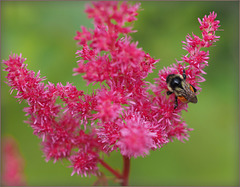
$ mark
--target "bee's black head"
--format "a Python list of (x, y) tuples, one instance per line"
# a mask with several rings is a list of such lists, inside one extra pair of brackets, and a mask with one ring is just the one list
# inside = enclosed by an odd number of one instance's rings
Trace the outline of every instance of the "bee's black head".
[(181, 87), (182, 87), (182, 83), (181, 85), (183, 78), (182, 79), (181, 75), (177, 74), (169, 74), (166, 80), (166, 81), (169, 86), (170, 87), (174, 90), (176, 89), (174, 88)]

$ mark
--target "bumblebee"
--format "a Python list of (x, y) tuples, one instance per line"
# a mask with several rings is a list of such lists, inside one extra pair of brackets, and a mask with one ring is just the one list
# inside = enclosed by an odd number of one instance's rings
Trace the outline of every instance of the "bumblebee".
[(181, 102), (185, 103), (189, 103), (189, 102), (193, 103), (197, 103), (197, 98), (195, 94), (197, 90), (196, 89), (195, 87), (190, 84), (186, 82), (186, 77), (185, 70), (183, 70), (183, 74), (169, 74), (166, 79), (168, 89), (167, 94), (167, 95), (171, 95), (173, 92), (175, 95), (175, 104), (174, 108), (175, 110), (178, 106), (178, 98)]

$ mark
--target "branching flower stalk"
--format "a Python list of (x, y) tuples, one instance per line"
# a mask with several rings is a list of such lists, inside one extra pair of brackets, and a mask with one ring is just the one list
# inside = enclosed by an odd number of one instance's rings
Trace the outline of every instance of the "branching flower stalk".
[[(105, 2), (94, 2), (86, 7), (87, 18), (92, 18), (94, 22), (94, 29), (88, 29), (82, 26), (74, 38), (77, 42), (80, 48), (76, 53), (78, 59), (78, 67), (74, 68), (74, 75), (82, 74), (87, 83), (100, 84), (100, 89), (96, 89), (92, 94), (87, 94), (70, 83), (65, 84), (59, 83), (55, 85), (50, 82), (44, 84), (45, 77), (40, 78), (40, 72), (36, 73), (27, 69), (24, 58), (20, 55), (10, 55), (8, 60), (2, 61), (6, 66), (7, 82), (11, 89), (17, 91), (16, 97), (21, 103), (24, 99), (30, 106), (23, 109), (29, 117), (27, 122), (33, 129), (33, 133), (43, 140), (41, 144), (46, 161), (53, 160), (53, 162), (63, 159), (69, 160), (73, 169), (72, 175), (76, 173), (81, 176), (94, 175), (99, 175), (99, 164), (106, 168), (119, 180), (122, 185), (128, 185), (130, 158), (148, 155), (150, 150), (157, 150), (175, 138), (181, 141), (188, 140), (190, 129), (182, 118), (181, 113), (188, 108), (188, 104), (179, 102), (178, 107), (174, 110), (174, 94), (167, 96), (167, 90), (166, 77), (170, 74), (182, 74), (184, 68), (187, 76), (186, 81), (197, 89), (197, 95), (201, 91), (200, 82), (206, 81), (201, 74), (206, 74), (203, 70), (208, 64), (209, 52), (201, 49), (211, 47), (219, 38), (215, 33), (219, 26), (219, 21), (215, 20), (217, 15), (213, 12), (199, 20), (202, 36), (187, 35), (182, 47), (187, 53), (181, 60), (159, 71), (159, 75), (152, 84), (144, 80), (153, 70), (158, 60), (153, 58), (137, 46), (137, 42), (133, 43), (129, 34), (137, 31), (132, 29), (133, 23), (136, 19), (140, 4), (131, 5), (126, 2), (108, 1)], [(122, 174), (110, 166), (104, 161), (104, 155), (108, 155), (113, 151), (119, 151), (123, 158), (124, 167)], [(61, 104), (57, 103), (60, 98)]]

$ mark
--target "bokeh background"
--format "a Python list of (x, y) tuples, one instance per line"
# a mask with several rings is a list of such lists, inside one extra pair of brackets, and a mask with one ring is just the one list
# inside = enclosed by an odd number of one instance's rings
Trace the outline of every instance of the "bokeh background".
[[(150, 152), (148, 156), (131, 160), (130, 185), (135, 185), (175, 186), (179, 185), (202, 186), (239, 186), (239, 62), (239, 2), (218, 1), (206, 2), (168, 2), (161, 1), (147, 2), (141, 2), (142, 11), (139, 12), (138, 20), (133, 24), (138, 32), (131, 35), (134, 41), (139, 41), (139, 46), (156, 59), (161, 59), (153, 73), (146, 79), (152, 82), (154, 77), (157, 77), (158, 70), (173, 63), (187, 53), (182, 48), (182, 42), (188, 33), (200, 34), (198, 19), (212, 11), (217, 12), (223, 30), (216, 33), (222, 37), (210, 50), (209, 66), (205, 69), (208, 74), (204, 76), (207, 81), (202, 84), (202, 93), (198, 96), (199, 102), (195, 105), (190, 103), (188, 112), (184, 112), (183, 116), (189, 126), (195, 130), (190, 133), (190, 140), (183, 143), (176, 141), (168, 144), (159, 150)], [(72, 82), (79, 89), (91, 92), (92, 86), (87, 86), (80, 76), (72, 76), (72, 68), (77, 67), (75, 53), (78, 48), (73, 38), (82, 25), (88, 28), (93, 28), (92, 20), (88, 20), (84, 12), (85, 2), (75, 1), (57, 1), (19, 2), (1, 1), (1, 59), (7, 59), (11, 53), (21, 53), (27, 60), (28, 68), (36, 72), (40, 70), (42, 75), (47, 77), (47, 81), (55, 83), (60, 82)], [(39, 185), (45, 186), (50, 185), (92, 185), (97, 178), (93, 176), (85, 178), (75, 175), (71, 177), (72, 169), (67, 167), (69, 163), (64, 161), (53, 164), (52, 160), (46, 164), (39, 146), (41, 140), (32, 134), (32, 129), (23, 121), (27, 119), (22, 110), (26, 105), (25, 103), (19, 104), (13, 96), (9, 94), (9, 87), (4, 83), (6, 73), (1, 71), (1, 137), (9, 134), (17, 140), (21, 153), (25, 160), (25, 172), (28, 184), (32, 186)], [(115, 168), (122, 169), (122, 163), (120, 154), (115, 152), (105, 161)], [(107, 170), (102, 169), (107, 175), (112, 176)], [(116, 185), (113, 181), (109, 185)]]

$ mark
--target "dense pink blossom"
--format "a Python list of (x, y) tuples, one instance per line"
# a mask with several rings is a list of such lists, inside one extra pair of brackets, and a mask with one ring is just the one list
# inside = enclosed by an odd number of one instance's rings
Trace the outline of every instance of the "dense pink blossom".
[(166, 78), (169, 74), (181, 74), (186, 71), (186, 81), (193, 85), (199, 92), (201, 88), (199, 83), (206, 80), (201, 75), (206, 74), (203, 69), (208, 65), (209, 52), (201, 49), (209, 47), (220, 38), (215, 35), (220, 23), (215, 20), (216, 16), (214, 12), (199, 20), (202, 37), (187, 34), (183, 47), (187, 54), (182, 56), (182, 60), (159, 71), (158, 77), (153, 84), (144, 80), (153, 70), (159, 60), (155, 59), (138, 46), (128, 34), (136, 31), (132, 30), (132, 25), (127, 27), (125, 23), (132, 23), (137, 19), (139, 4), (131, 5), (125, 2), (107, 1), (105, 2), (94, 2), (86, 7), (86, 12), (89, 18), (94, 18), (94, 29), (88, 29), (82, 26), (81, 31), (77, 31), (75, 38), (80, 48), (76, 53), (78, 66), (73, 69), (74, 75), (81, 74), (87, 83), (100, 84), (100, 88), (95, 90), (92, 94), (87, 94), (68, 83), (64, 86), (61, 82), (55, 85), (49, 82), (45, 85), (43, 82), (44, 78), (40, 78), (40, 73), (36, 74), (28, 69), (24, 63), (25, 59), (15, 54), (10, 55), (9, 59), (3, 62), (6, 66), (8, 84), (12, 89), (17, 91), (17, 97), (19, 101), (26, 100), (29, 106), (24, 110), (29, 117), (28, 122), (33, 129), (35, 134), (42, 138), (42, 148), (47, 161), (51, 160), (55, 162), (64, 158), (69, 160), (73, 169), (72, 174), (76, 173), (85, 176), (89, 174), (97, 175), (99, 168), (97, 164), (101, 164), (121, 179), (119, 174), (115, 172), (100, 158), (100, 154), (108, 154), (115, 150), (120, 152), (126, 158), (149, 155), (150, 150), (157, 150), (175, 138), (181, 141), (188, 140), (191, 130), (181, 116), (183, 110), (187, 111), (188, 105), (179, 101), (178, 107), (174, 110), (175, 95), (166, 96), (167, 89)]
[[(33, 129), (33, 133), (42, 138), (42, 148), (47, 162), (51, 159), (55, 162), (60, 159), (66, 158), (69, 159), (74, 152), (73, 150), (83, 150), (87, 149), (96, 151), (96, 153), (100, 151), (102, 146), (98, 141), (98, 139), (95, 133), (88, 134), (81, 129), (86, 127), (88, 120), (93, 118), (91, 111), (96, 108), (97, 102), (95, 98), (94, 100), (95, 95), (88, 95), (76, 89), (76, 87), (68, 83), (64, 86), (60, 83), (55, 86), (55, 85), (49, 82), (45, 85), (41, 81), (44, 79), (40, 78), (40, 72), (36, 76), (34, 72), (28, 70), (26, 65), (22, 62), (26, 60), (17, 55), (11, 55), (8, 60), (3, 62), (7, 67), (5, 71), (9, 72), (7, 76), (9, 85), (14, 89), (18, 91), (16, 97), (21, 101), (25, 99), (30, 107), (23, 108), (27, 115), (31, 116), (26, 122), (30, 124)], [(61, 99), (64, 103), (61, 105), (56, 103), (57, 99)], [(92, 172), (90, 169), (87, 173)]]
[(24, 171), (25, 163), (23, 158), (19, 151), (19, 149), (17, 143), (15, 139), (11, 137), (4, 137), (2, 140), (2, 171), (1, 184), (5, 186), (25, 186), (26, 184), (26, 177), (24, 173)]
[(125, 98), (122, 99), (121, 94), (117, 93), (119, 92), (108, 90), (103, 88), (97, 93), (96, 97), (97, 101), (97, 105), (95, 109), (97, 112), (95, 116), (96, 119), (100, 119), (102, 121), (111, 121), (117, 118), (122, 112), (123, 108), (121, 105), (122, 104), (126, 104)]
[(74, 173), (80, 174), (82, 176), (87, 176), (87, 174), (93, 174), (95, 175), (98, 170), (97, 163), (98, 163), (98, 159), (99, 155), (95, 152), (90, 151), (80, 150), (76, 155), (72, 155), (70, 158), (70, 160), (72, 163), (73, 170), (72, 175), (74, 175)]
[(120, 124), (120, 133), (119, 140), (116, 144), (119, 148), (121, 150), (121, 154), (125, 156), (132, 157), (143, 156), (146, 154), (148, 154), (150, 149), (155, 148), (156, 148), (155, 142), (154, 142), (153, 138), (156, 137), (156, 132), (152, 131), (150, 131), (154, 128), (152, 123), (148, 121), (144, 120), (144, 118), (138, 113), (134, 112), (130, 110), (123, 118), (125, 120)]

